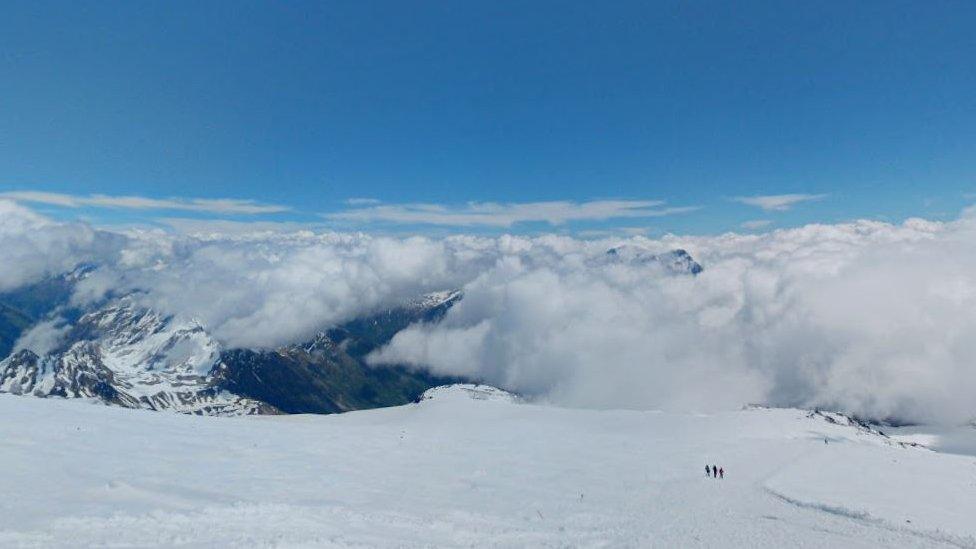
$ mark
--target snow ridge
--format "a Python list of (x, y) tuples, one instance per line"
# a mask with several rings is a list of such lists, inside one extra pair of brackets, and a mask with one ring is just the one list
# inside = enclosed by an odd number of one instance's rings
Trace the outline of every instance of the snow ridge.
[(479, 384), (453, 384), (427, 389), (417, 402), (469, 400), (514, 403), (519, 401), (518, 397), (511, 393), (492, 386)]

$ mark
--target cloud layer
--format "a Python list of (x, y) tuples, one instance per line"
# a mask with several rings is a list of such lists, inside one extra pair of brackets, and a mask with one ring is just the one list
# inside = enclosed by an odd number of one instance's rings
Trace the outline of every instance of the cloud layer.
[(463, 206), (453, 207), (437, 204), (394, 204), (386, 205), (356, 199), (348, 201), (352, 205), (364, 206), (322, 216), (330, 220), (361, 223), (385, 222), (399, 224), (418, 224), (463, 227), (483, 226), (506, 227), (525, 222), (544, 222), (554, 226), (576, 221), (628, 218), (651, 218), (695, 211), (698, 207), (666, 207), (664, 201), (632, 200), (607, 200), (580, 202), (557, 201), (521, 203), (470, 203)]
[(171, 210), (225, 214), (240, 214), (251, 215), (284, 212), (290, 209), (284, 206), (258, 203), (250, 200), (230, 199), (161, 199), (136, 196), (114, 196), (98, 194), (83, 196), (59, 193), (32, 191), (11, 191), (0, 193), (0, 198), (21, 202), (36, 203), (69, 208), (90, 207), (145, 210)]
[(525, 261), (523, 257), (505, 258), (465, 287), (466, 298), (437, 326), (416, 326), (398, 335), (390, 346), (376, 355), (376, 361), (426, 364), (438, 372), (483, 376), (487, 381), (575, 405), (680, 409), (730, 408), (747, 403), (838, 408), (876, 418), (953, 421), (973, 416), (971, 396), (976, 388), (976, 348), (966, 334), (976, 327), (976, 257), (972, 222), (966, 219), (948, 225), (912, 220), (900, 226), (869, 222), (805, 227), (756, 236), (727, 235), (709, 238), (677, 238), (636, 243), (659, 249), (683, 246), (706, 266), (699, 277), (677, 277), (616, 265), (591, 267), (568, 254), (541, 263)]
[[(971, 212), (948, 224), (913, 219), (899, 225), (868, 221), (773, 231), (767, 234), (585, 240), (559, 236), (515, 237), (396, 238), (344, 233), (241, 233), (192, 237), (145, 231), (112, 233), (77, 224), (54, 223), (13, 204), (0, 202), (0, 284), (6, 289), (84, 261), (102, 265), (78, 290), (76, 301), (96, 300), (107, 292), (141, 290), (139, 300), (166, 313), (196, 317), (227, 346), (270, 346), (300, 340), (329, 325), (428, 291), (463, 287), (465, 297), (440, 324), (411, 326), (371, 358), (376, 362), (405, 363), (443, 373), (465, 375), (565, 405), (690, 410), (735, 409), (747, 403), (828, 407), (878, 418), (924, 421), (960, 422), (976, 417), (976, 339), (976, 222)], [(684, 247), (706, 268), (699, 276), (675, 276), (648, 262), (601, 261), (608, 248), (624, 244), (653, 254)]]

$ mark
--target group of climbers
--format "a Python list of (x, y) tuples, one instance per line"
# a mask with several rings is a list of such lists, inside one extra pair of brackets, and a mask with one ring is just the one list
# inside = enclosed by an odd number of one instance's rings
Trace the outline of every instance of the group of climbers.
[(712, 478), (720, 479), (724, 479), (724, 468), (718, 467), (715, 465), (706, 465), (705, 468), (706, 476)]

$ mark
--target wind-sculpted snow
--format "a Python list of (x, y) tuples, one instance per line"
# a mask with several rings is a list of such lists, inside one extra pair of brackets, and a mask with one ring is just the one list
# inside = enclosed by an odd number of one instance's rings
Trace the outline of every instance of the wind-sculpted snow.
[[(972, 458), (892, 445), (880, 434), (794, 410), (761, 409), (707, 414), (568, 409), (515, 402), (508, 398), (474, 398), (471, 386), (439, 389), (435, 397), (405, 406), (335, 415), (217, 418), (148, 413), (68, 401), (43, 401), (0, 394), (0, 468), (9, 473), (0, 477), (0, 547), (736, 547), (761, 548), (974, 547), (976, 499)], [(725, 468), (725, 479), (706, 478), (701, 469), (711, 462)], [(476, 395), (505, 394), (479, 386)]]
[[(912, 219), (896, 224), (868, 221), (814, 225), (756, 235), (634, 237), (584, 240), (558, 235), (432, 238), (312, 232), (186, 235), (134, 230), (117, 233), (47, 220), (19, 207), (4, 205), (0, 253), (6, 267), (0, 286), (9, 287), (86, 262), (99, 266), (77, 285), (71, 303), (82, 307), (119, 295), (132, 295), (139, 305), (165, 316), (195, 319), (223, 348), (267, 349), (311, 340), (323, 330), (431, 292), (459, 289), (464, 297), (438, 322), (417, 323), (370, 356), (374, 364), (406, 364), (419, 370), (487, 382), (513, 392), (570, 406), (682, 410), (736, 409), (747, 403), (828, 408), (876, 419), (956, 423), (976, 417), (976, 338), (976, 232), (970, 211), (951, 223)], [(48, 343), (58, 331), (36, 332)]]

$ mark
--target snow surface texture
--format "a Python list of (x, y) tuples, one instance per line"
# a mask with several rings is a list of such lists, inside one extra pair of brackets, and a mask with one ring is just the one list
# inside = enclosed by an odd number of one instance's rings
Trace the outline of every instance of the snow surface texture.
[[(257, 546), (294, 547), (482, 546), (553, 547), (976, 547), (976, 471), (972, 457), (943, 454), (903, 445), (868, 430), (797, 410), (754, 409), (706, 416), (655, 412), (578, 410), (525, 404), (491, 388), (467, 386), (430, 391), (418, 404), (330, 416), (200, 417), (107, 407), (79, 401), (34, 399), (0, 394), (0, 468), (0, 547), (158, 546), (203, 547)], [(709, 462), (725, 467), (725, 480), (705, 478), (702, 467)]]

